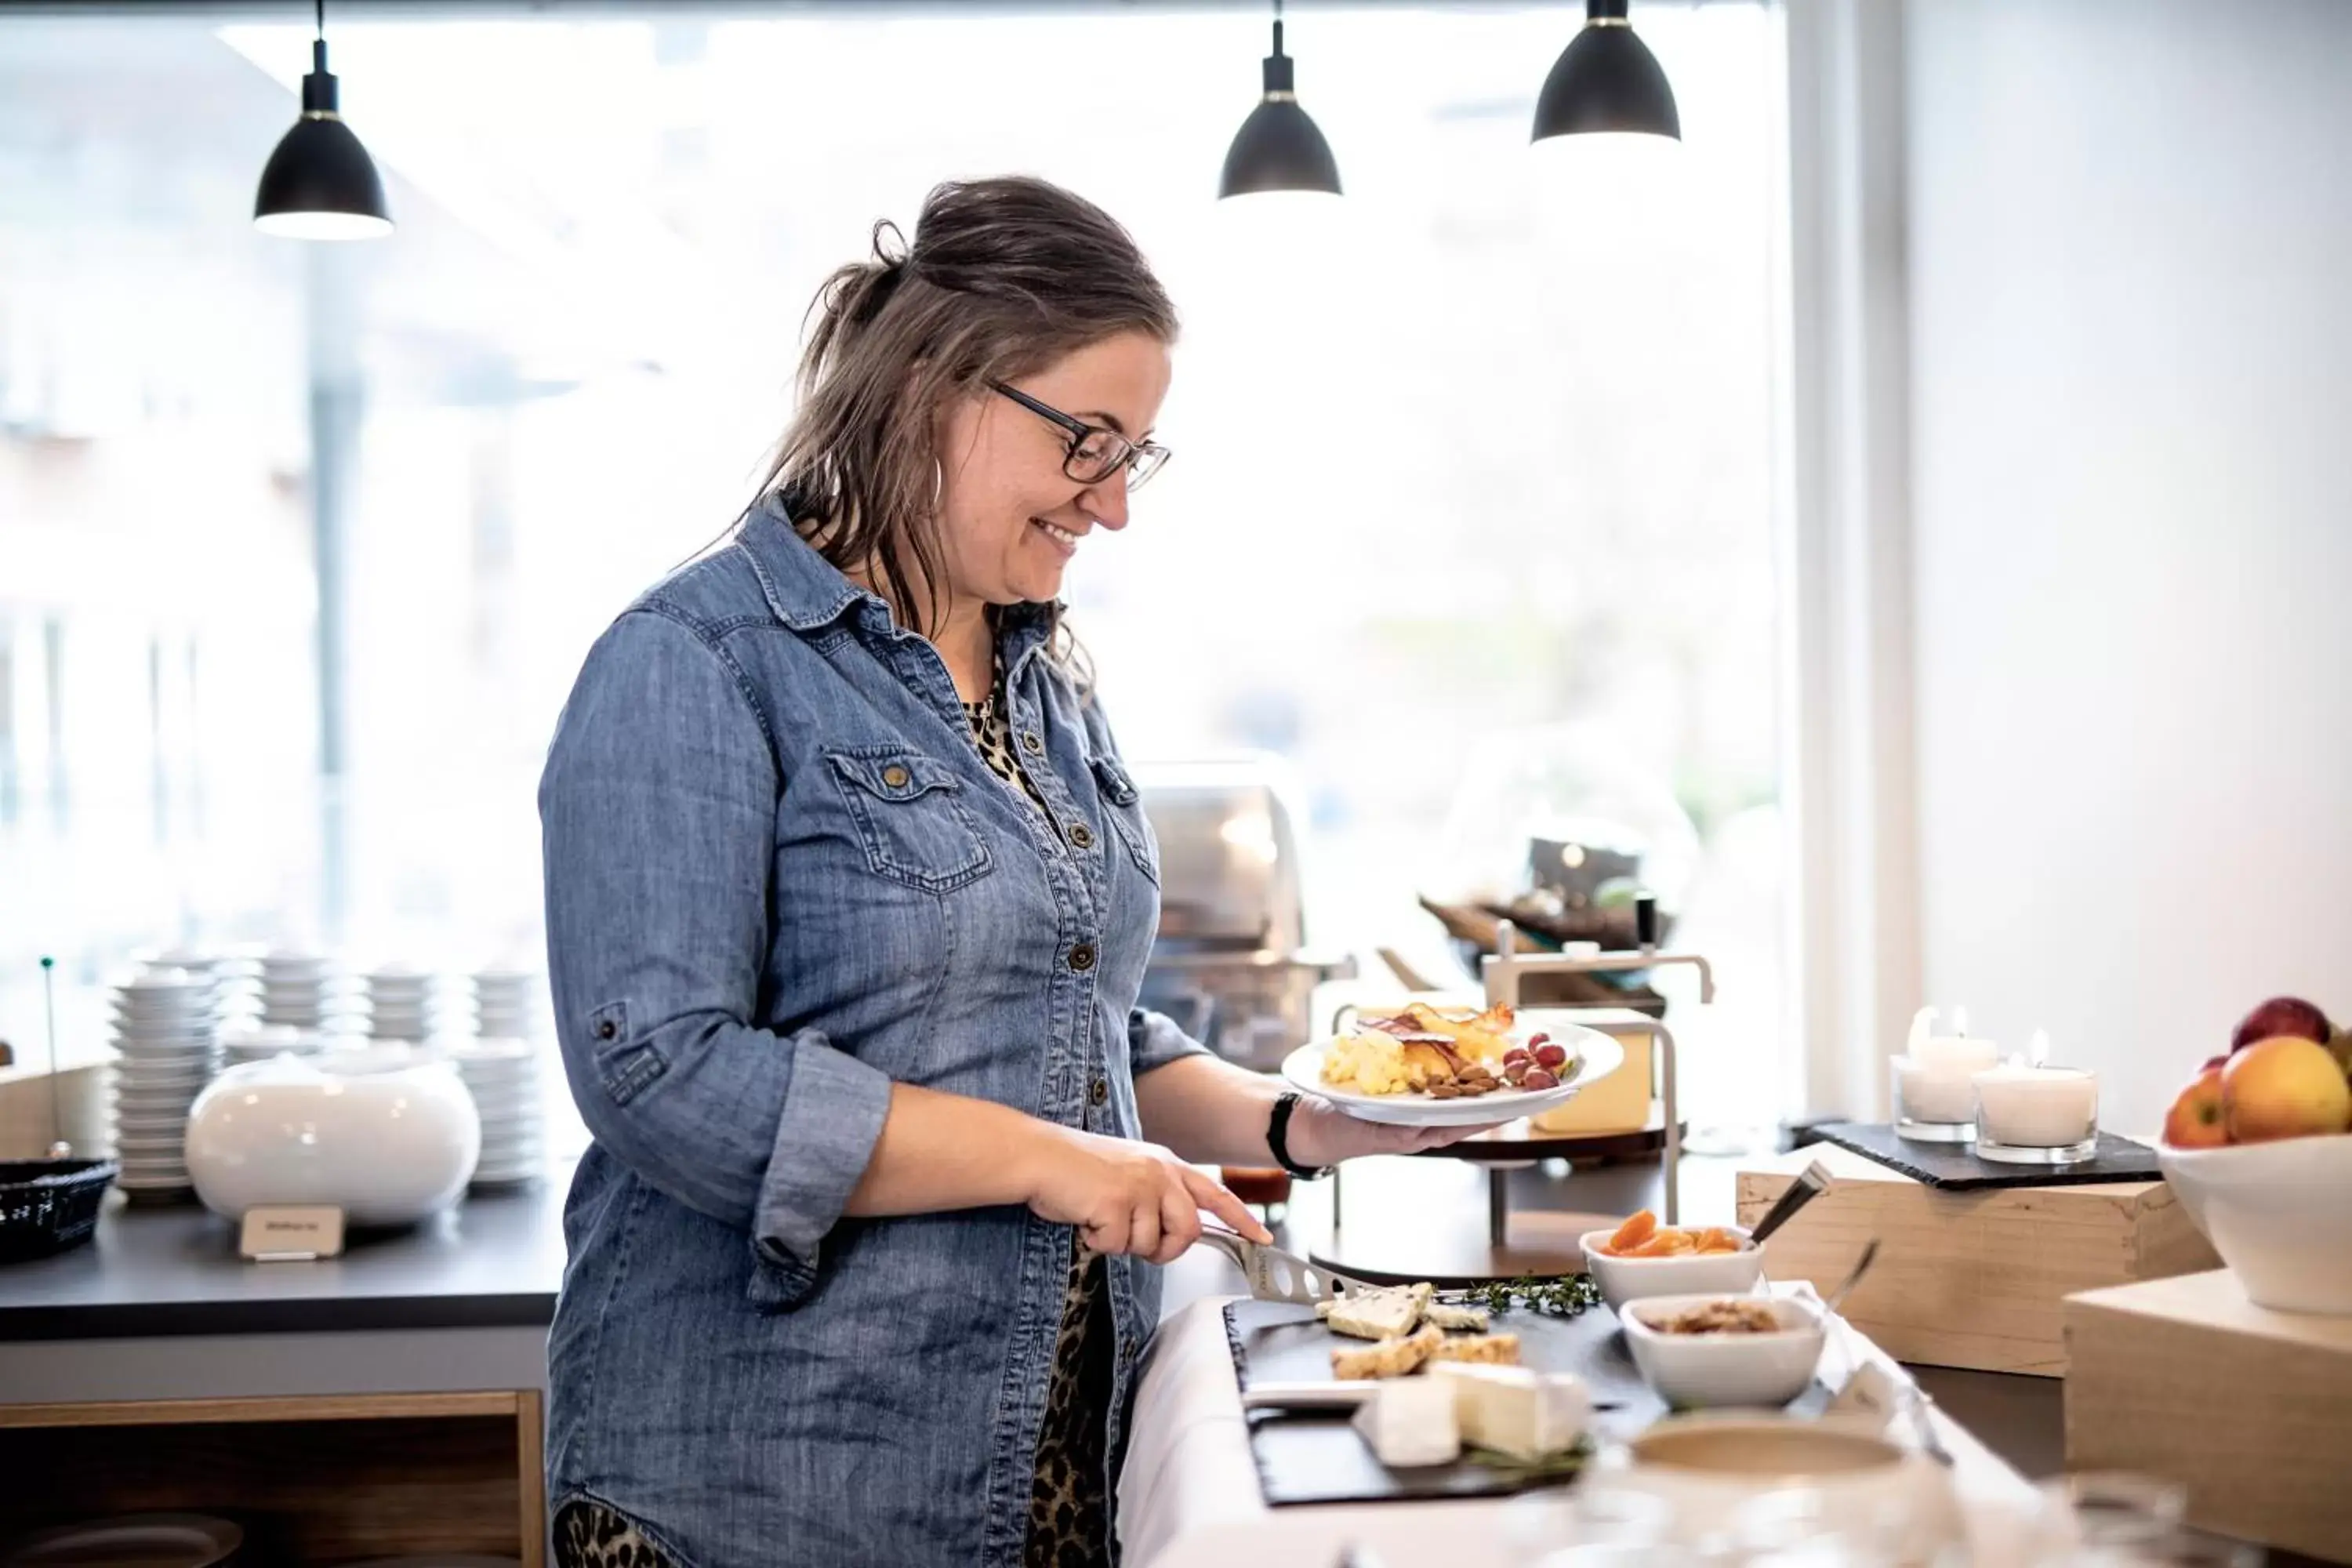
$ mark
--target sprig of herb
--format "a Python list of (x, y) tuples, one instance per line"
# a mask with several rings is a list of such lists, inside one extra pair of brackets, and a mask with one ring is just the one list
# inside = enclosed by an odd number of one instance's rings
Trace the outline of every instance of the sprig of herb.
[(1510, 1281), (1495, 1281), (1457, 1293), (1449, 1293), (1449, 1297), (1500, 1313), (1520, 1305), (1538, 1313), (1573, 1319), (1602, 1301), (1597, 1286), (1588, 1274), (1573, 1274), (1545, 1279), (1530, 1274)]
[(1572, 1448), (1533, 1461), (1473, 1444), (1465, 1446), (1467, 1456), (1483, 1466), (1503, 1473), (1510, 1479), (1523, 1484), (1571, 1478), (1580, 1473), (1597, 1450), (1592, 1437), (1583, 1436)]

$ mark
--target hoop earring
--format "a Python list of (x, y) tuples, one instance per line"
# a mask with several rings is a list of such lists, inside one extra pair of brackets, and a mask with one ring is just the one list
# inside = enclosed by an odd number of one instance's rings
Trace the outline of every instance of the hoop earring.
[(944, 470), (940, 460), (934, 457), (934, 490), (931, 510), (935, 517), (940, 510), (943, 500), (944, 487)]

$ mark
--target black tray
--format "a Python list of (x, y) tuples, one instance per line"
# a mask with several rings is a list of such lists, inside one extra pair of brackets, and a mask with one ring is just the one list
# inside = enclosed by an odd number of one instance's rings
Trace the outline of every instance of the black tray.
[(2096, 1152), (2091, 1159), (2062, 1166), (2010, 1164), (1979, 1159), (1971, 1144), (1918, 1142), (1901, 1138), (1888, 1123), (1826, 1123), (1814, 1130), (1822, 1140), (1884, 1164), (1932, 1187), (1948, 1190), (1973, 1190), (2159, 1180), (2163, 1176), (2155, 1150), (2105, 1131), (2098, 1134)]

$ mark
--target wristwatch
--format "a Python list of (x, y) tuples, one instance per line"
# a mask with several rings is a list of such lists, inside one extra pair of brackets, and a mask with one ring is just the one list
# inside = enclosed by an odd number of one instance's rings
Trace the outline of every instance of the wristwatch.
[(1276, 1098), (1270, 1117), (1266, 1141), (1270, 1152), (1280, 1167), (1296, 1178), (1313, 1181), (1329, 1173), (1329, 1167), (1312, 1168), (1300, 1165), (1290, 1155), (1287, 1145), (1288, 1124), (1302, 1098), (1298, 1093), (1286, 1091)]

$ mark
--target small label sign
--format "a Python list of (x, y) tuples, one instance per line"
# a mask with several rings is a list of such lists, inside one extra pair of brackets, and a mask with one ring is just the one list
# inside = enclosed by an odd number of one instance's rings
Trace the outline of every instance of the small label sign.
[(242, 1218), (240, 1253), (255, 1262), (310, 1260), (338, 1256), (343, 1248), (345, 1213), (336, 1205), (312, 1206), (264, 1206), (248, 1209)]

